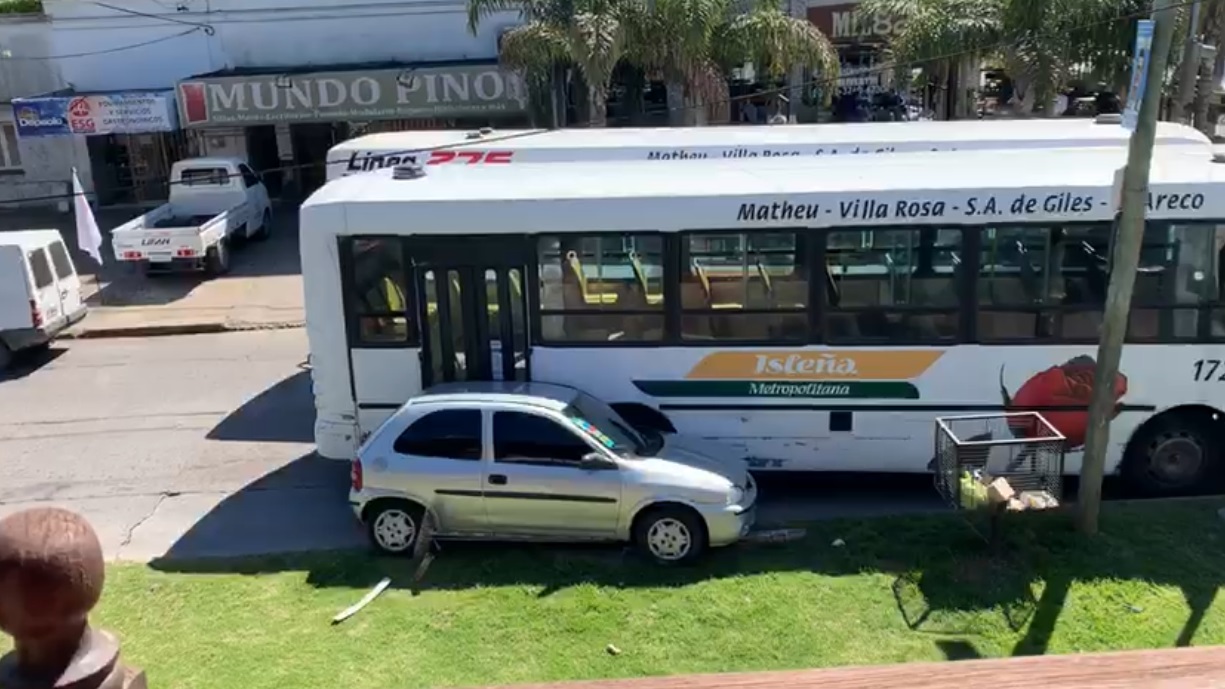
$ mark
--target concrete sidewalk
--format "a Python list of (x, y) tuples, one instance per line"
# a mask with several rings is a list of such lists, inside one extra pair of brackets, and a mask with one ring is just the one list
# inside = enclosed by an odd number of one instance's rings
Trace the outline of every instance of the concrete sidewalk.
[(117, 298), (111, 285), (93, 286), (94, 293), (87, 298), (90, 308), (89, 316), (65, 333), (66, 338), (131, 337), (302, 327), (304, 323), (301, 276), (292, 275), (240, 276), (202, 280), (188, 276), (171, 276), (151, 279), (152, 287), (144, 292), (172, 292), (182, 290), (182, 295), (172, 301), (157, 304), (155, 300), (130, 299), (128, 304), (115, 305)]
[(300, 327), (304, 324), (303, 296), (297, 237), (297, 215), (295, 207), (275, 207), (273, 234), (269, 241), (245, 243), (234, 250), (231, 273), (214, 279), (199, 273), (148, 276), (134, 266), (114, 261), (108, 231), (140, 213), (142, 209), (104, 209), (95, 214), (104, 238), (102, 266), (77, 248), (74, 216), (40, 209), (0, 212), (0, 231), (38, 227), (60, 229), (81, 277), (85, 299), (91, 310), (87, 317), (63, 336), (67, 338), (129, 337)]

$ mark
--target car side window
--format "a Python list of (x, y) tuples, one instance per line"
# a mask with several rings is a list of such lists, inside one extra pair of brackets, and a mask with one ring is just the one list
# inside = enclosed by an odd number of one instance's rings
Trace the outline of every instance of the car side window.
[(241, 164), (238, 169), (242, 175), (245, 187), (254, 187), (260, 183), (259, 177), (246, 164)]
[(519, 412), (495, 412), (493, 419), (494, 458), (496, 462), (546, 465), (550, 466), (578, 464), (586, 454), (594, 450), (573, 432), (557, 422), (545, 417)]
[(482, 458), (481, 412), (477, 410), (438, 410), (427, 414), (412, 423), (395, 441), (392, 449), (398, 454), (437, 458), (478, 461)]

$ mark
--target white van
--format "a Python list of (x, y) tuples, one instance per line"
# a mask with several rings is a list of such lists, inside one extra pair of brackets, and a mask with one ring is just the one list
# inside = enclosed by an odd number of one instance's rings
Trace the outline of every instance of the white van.
[(81, 295), (81, 282), (61, 236), (57, 230), (47, 229), (0, 232), (0, 370), (6, 368), (15, 352), (25, 349), (47, 345), (63, 330), (82, 319), (88, 312)]

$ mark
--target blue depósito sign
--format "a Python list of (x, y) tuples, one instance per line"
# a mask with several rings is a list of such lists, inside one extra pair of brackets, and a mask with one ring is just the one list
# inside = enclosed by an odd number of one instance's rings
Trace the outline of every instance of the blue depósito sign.
[(33, 98), (31, 99), (14, 99), (12, 105), (17, 131), (20, 137), (32, 137), (66, 135), (71, 133), (67, 113), (67, 99), (59, 98)]

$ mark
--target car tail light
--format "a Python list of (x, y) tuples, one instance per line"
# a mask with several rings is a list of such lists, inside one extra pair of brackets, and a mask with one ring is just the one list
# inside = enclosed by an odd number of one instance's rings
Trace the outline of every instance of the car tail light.
[(142, 252), (138, 251), (124, 251), (123, 256), (125, 260), (139, 260), (143, 258)]
[(31, 316), (33, 327), (41, 327), (43, 324), (43, 316), (36, 301), (31, 299), (29, 302)]
[(354, 459), (351, 463), (351, 486), (354, 491), (358, 491), (362, 490), (363, 484), (363, 471), (361, 461), (360, 459)]
[(181, 248), (176, 251), (176, 256), (186, 258), (190, 258), (196, 256), (196, 252), (190, 248)]

